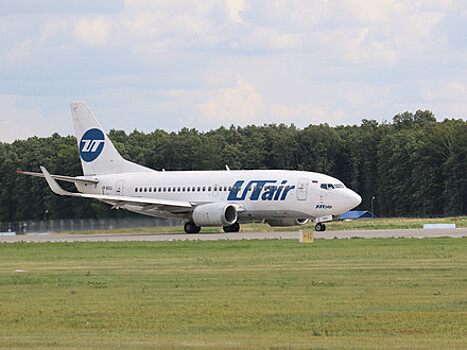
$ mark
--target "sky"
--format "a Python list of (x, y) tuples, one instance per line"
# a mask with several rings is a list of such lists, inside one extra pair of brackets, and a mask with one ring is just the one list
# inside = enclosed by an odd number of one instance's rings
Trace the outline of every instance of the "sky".
[(0, 0), (0, 142), (11, 142), (33, 136), (70, 135), (73, 131), (69, 108), (69, 101), (85, 101), (107, 131), (113, 129), (149, 132), (159, 129), (177, 131), (185, 127), (207, 131), (221, 126), (282, 123), (304, 127), (310, 124), (359, 125), (362, 119), (391, 120), (393, 116), (404, 111), (431, 110), (438, 119), (467, 117), (467, 2), (463, 0), (338, 0), (68, 0)]

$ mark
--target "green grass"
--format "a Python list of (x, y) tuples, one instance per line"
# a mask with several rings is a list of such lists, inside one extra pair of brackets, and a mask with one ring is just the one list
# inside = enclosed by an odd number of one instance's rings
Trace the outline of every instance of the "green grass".
[(231, 241), (203, 242), (199, 241), (96, 243), (26, 243), (0, 244), (0, 348), (80, 348), (125, 349), (142, 348), (285, 349), (332, 348), (339, 349), (386, 348), (467, 348), (467, 239), (429, 239), (319, 240), (312, 244), (301, 244), (293, 240)]
[[(456, 218), (452, 217), (440, 218), (408, 218), (366, 219), (347, 221), (341, 221), (326, 223), (327, 230), (331, 231), (350, 230), (392, 229), (410, 229), (423, 228), (423, 224), (444, 223), (456, 223), (458, 227), (467, 227), (467, 216), (461, 216)], [(172, 227), (148, 227), (102, 230), (91, 230), (64, 232), (67, 234), (83, 234), (106, 233), (126, 233), (130, 232), (135, 233), (184, 233), (183, 226), (174, 226)], [(310, 223), (302, 226), (284, 227), (271, 227), (266, 224), (247, 224), (241, 225), (241, 232), (247, 232), (288, 231), (296, 231), (299, 229), (314, 229), (314, 224)], [(203, 227), (201, 233), (219, 233), (223, 232), (222, 227)]]

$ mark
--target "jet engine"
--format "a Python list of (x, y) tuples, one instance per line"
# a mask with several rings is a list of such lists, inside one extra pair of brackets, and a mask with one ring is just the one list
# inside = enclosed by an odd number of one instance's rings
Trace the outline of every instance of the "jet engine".
[(236, 208), (234, 205), (226, 203), (211, 203), (197, 206), (194, 210), (192, 214), (192, 218), (195, 225), (200, 226), (228, 226), (232, 225), (236, 222), (238, 217)]
[(293, 226), (302, 225), (306, 224), (309, 220), (310, 219), (296, 218), (280, 218), (276, 219), (267, 219), (266, 221), (269, 225), (273, 227), (288, 226)]

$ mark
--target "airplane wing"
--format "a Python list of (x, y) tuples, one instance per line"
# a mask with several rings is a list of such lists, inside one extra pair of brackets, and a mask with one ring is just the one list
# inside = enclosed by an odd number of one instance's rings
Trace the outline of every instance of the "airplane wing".
[(194, 207), (189, 201), (179, 201), (162, 199), (152, 198), (132, 197), (128, 196), (108, 195), (89, 194), (70, 192), (66, 191), (61, 187), (47, 170), (44, 166), (40, 166), (42, 173), (53, 192), (59, 195), (73, 196), (75, 197), (95, 199), (111, 204), (115, 207), (122, 207), (126, 205), (138, 206), (146, 210), (152, 210), (152, 209), (168, 211), (173, 213), (177, 213), (190, 211)]

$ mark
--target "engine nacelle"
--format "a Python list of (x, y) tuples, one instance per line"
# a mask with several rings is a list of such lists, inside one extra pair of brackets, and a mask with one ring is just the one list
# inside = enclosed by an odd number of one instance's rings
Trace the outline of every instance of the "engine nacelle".
[(267, 219), (266, 221), (271, 227), (292, 226), (303, 225), (307, 223), (308, 223), (309, 219), (297, 218), (283, 218), (279, 219)]
[(234, 205), (226, 203), (211, 203), (198, 206), (193, 210), (192, 217), (194, 223), (198, 226), (229, 226), (234, 224), (237, 220), (238, 216), (236, 208)]

